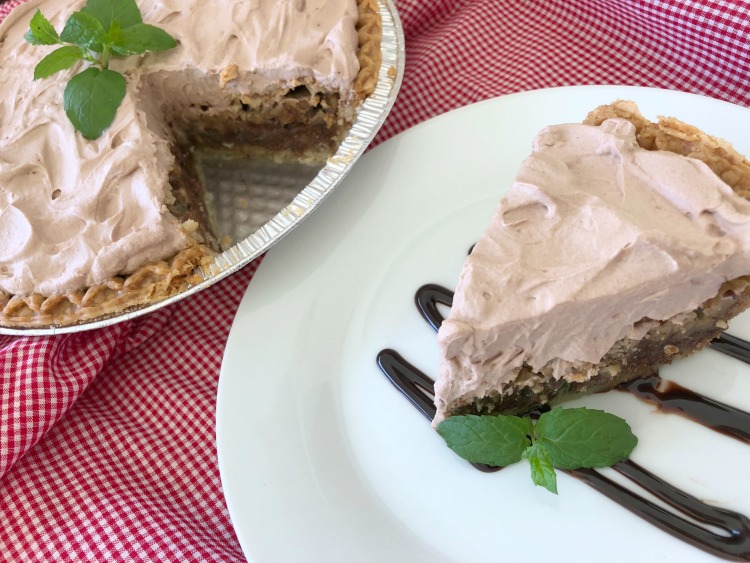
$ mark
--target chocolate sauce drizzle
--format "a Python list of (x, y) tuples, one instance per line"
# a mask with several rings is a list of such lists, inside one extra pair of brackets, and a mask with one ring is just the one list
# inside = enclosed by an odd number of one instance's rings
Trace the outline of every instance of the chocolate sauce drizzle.
[[(568, 474), (579, 479), (627, 509), (674, 536), (714, 555), (735, 560), (750, 561), (750, 519), (741, 514), (709, 505), (673, 486), (631, 460), (626, 460), (612, 466), (615, 470), (674, 509), (669, 511), (591, 469), (567, 470)], [(657, 373), (650, 377), (623, 384), (619, 389), (658, 406), (662, 411), (678, 413), (721, 433), (750, 444), (750, 414), (706, 397), (676, 384), (662, 380)], [(434, 381), (392, 349), (381, 350), (377, 357), (379, 367), (396, 388), (430, 421), (435, 417)], [(421, 287), (415, 295), (415, 302), (421, 314), (434, 330), (438, 330), (444, 319), (437, 305), (451, 306), (454, 293), (447, 288), (434, 284), (428, 284)], [(750, 364), (750, 343), (731, 335), (722, 335), (712, 345), (713, 349)], [(471, 464), (487, 473), (501, 469), (480, 464)], [(717, 533), (694, 522), (699, 522), (719, 529), (723, 533)]]
[(391, 349), (384, 349), (377, 356), (377, 364), (391, 382), (428, 420), (432, 421), (436, 413), (436, 408), (433, 401), (434, 397), (434, 381), (421, 371), (407, 361), (397, 352)]
[(649, 377), (635, 380), (621, 385), (618, 389), (628, 392), (645, 401), (655, 405), (662, 411), (678, 413), (730, 437), (740, 440), (746, 443), (750, 443), (750, 414), (725, 404), (706, 397), (671, 381), (665, 381), (657, 373)]
[(728, 334), (724, 334), (711, 343), (711, 347), (716, 350), (729, 356), (744, 362), (745, 363), (750, 364), (750, 344), (746, 341)]

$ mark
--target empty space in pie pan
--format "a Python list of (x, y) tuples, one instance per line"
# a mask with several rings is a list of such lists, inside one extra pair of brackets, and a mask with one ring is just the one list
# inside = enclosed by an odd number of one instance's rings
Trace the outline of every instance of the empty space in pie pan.
[(214, 257), (211, 263), (197, 271), (199, 281), (189, 285), (182, 291), (160, 301), (65, 326), (0, 327), (0, 334), (33, 335), (48, 335), (82, 331), (106, 326), (134, 318), (171, 304), (206, 288), (250, 263), (282, 239), (326, 199), (344, 178), (367, 148), (382, 125), (394, 102), (400, 86), (404, 65), (404, 38), (399, 18), (391, 0), (377, 0), (382, 21), (381, 62), (374, 91), (361, 104), (351, 127), (333, 155), (323, 163), (275, 161), (272, 156), (242, 157), (211, 156), (210, 152), (199, 156), (196, 163), (215, 232), (231, 246)]

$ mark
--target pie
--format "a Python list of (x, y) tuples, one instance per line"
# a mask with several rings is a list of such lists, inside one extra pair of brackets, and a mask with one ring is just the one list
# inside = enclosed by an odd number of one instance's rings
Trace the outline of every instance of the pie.
[(87, 140), (73, 128), (63, 109), (63, 91), (68, 80), (82, 69), (80, 65), (34, 82), (34, 66), (55, 47), (30, 45), (23, 39), (33, 13), (39, 8), (59, 32), (72, 12), (82, 9), (84, 0), (36, 0), (17, 7), (0, 26), (0, 226), (0, 327), (33, 327), (70, 324), (161, 300), (179, 292), (200, 279), (197, 269), (209, 263), (220, 249), (220, 233), (213, 232), (202, 186), (196, 179), (195, 149), (206, 149), (295, 160), (324, 159), (333, 154), (350, 127), (363, 100), (373, 91), (380, 65), (381, 22), (377, 0), (137, 0), (144, 21), (168, 32), (178, 43), (173, 50), (112, 60), (110, 67), (125, 76), (128, 90), (111, 126), (96, 140)]
[(434, 424), (453, 414), (521, 413), (586, 393), (603, 391), (630, 380), (651, 375), (657, 367), (704, 348), (727, 327), (727, 321), (750, 305), (750, 163), (728, 144), (674, 118), (661, 118), (653, 124), (641, 115), (634, 102), (620, 101), (594, 109), (582, 123), (548, 126), (534, 139), (532, 153), (524, 162), (487, 229), (466, 260), (458, 282), (451, 311), (439, 330), (440, 366), (435, 388), (437, 413)]

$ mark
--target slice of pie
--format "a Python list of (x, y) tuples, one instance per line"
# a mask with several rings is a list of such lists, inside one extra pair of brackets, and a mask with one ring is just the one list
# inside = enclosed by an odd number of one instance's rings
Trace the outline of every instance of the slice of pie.
[(654, 124), (644, 118), (634, 103), (621, 101), (594, 109), (583, 123), (546, 127), (535, 139), (531, 156), (522, 164), (515, 181), (498, 208), (489, 227), (473, 249), (461, 272), (452, 308), (438, 335), (441, 361), (435, 388), (437, 413), (434, 424), (451, 415), (473, 413), (521, 413), (544, 404), (560, 402), (575, 395), (606, 390), (628, 380), (651, 375), (656, 368), (701, 349), (728, 327), (726, 322), (750, 305), (750, 186), (750, 163), (729, 145), (673, 118), (662, 118)]
[(363, 100), (373, 91), (379, 73), (382, 28), (378, 0), (136, 0), (144, 22), (159, 27), (176, 39), (177, 47), (163, 52), (110, 60), (110, 68), (124, 75), (128, 90), (111, 126), (96, 140), (88, 140), (74, 130), (63, 108), (65, 84), (87, 65), (82, 62), (49, 78), (33, 81), (35, 65), (58, 46), (29, 45), (23, 37), (35, 12), (39, 8), (59, 33), (71, 14), (84, 8), (85, 0), (33, 0), (16, 8), (0, 26), (0, 311), (0, 326), (29, 327), (68, 324), (163, 299), (183, 290), (220, 249), (221, 234), (212, 231), (202, 185), (197, 181), (195, 150), (206, 149), (300, 161), (322, 160), (333, 154), (348, 131)]

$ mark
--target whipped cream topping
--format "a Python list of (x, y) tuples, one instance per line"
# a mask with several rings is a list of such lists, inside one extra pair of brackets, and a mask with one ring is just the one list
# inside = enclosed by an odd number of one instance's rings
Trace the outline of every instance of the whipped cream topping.
[(643, 333), (642, 319), (664, 320), (693, 309), (716, 294), (723, 281), (750, 274), (750, 202), (737, 195), (701, 161), (668, 152), (644, 150), (637, 145), (634, 126), (626, 120), (610, 119), (598, 127), (574, 124), (546, 127), (534, 140), (532, 155), (522, 164), (515, 181), (463, 267), (451, 311), (438, 334), (441, 362), (436, 388), (437, 424), (445, 415), (445, 405), (459, 399), (480, 398), (504, 388), (526, 363), (536, 372), (551, 362), (554, 377), (561, 378), (560, 362), (599, 362), (616, 341)]
[(356, 0), (137, 0), (145, 22), (163, 28), (177, 40), (178, 47), (167, 52), (112, 60), (110, 67), (126, 75), (127, 93), (112, 126), (99, 138), (90, 142), (76, 132), (63, 111), (63, 92), (69, 79), (84, 67), (80, 65), (46, 79), (32, 81), (35, 64), (57, 47), (30, 46), (23, 38), (33, 13), (39, 8), (59, 32), (70, 14), (82, 8), (85, 0), (31, 1), (16, 8), (0, 27), (0, 251), (0, 290), (13, 294), (66, 292), (99, 283), (114, 275), (130, 273), (145, 263), (167, 258), (189, 244), (189, 238), (167, 208), (171, 198), (167, 176), (174, 163), (159, 120), (161, 104), (198, 100), (222, 106), (238, 95), (262, 93), (278, 87), (294, 87), (301, 80), (316, 80), (317, 86), (339, 92), (345, 100), (359, 68), (357, 57)]

